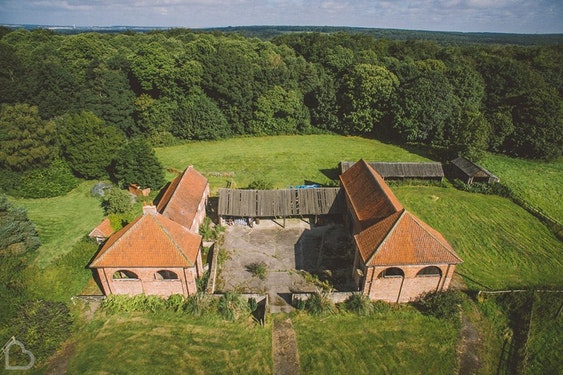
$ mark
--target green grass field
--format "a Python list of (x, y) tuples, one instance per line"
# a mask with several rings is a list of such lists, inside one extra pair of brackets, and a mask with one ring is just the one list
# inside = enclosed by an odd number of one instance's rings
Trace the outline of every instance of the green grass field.
[(223, 322), (216, 318), (196, 318), (190, 315), (137, 313), (114, 315), (95, 320), (82, 330), (76, 348), (76, 355), (72, 357), (67, 370), (69, 374), (172, 374), (272, 374), (271, 325), (262, 327), (253, 323), (235, 323)]
[(494, 196), (462, 192), (453, 188), (400, 186), (392, 188), (405, 207), (443, 234), (464, 261), (456, 270), (470, 288), (481, 289), (526, 288), (536, 286), (561, 288), (563, 284), (563, 275), (560, 271), (563, 267), (563, 245), (540, 221), (508, 199)]
[[(68, 373), (130, 373), (132, 368), (137, 373), (272, 373), (271, 326), (264, 328), (171, 314), (138, 314), (106, 317), (102, 314), (75, 333), (76, 351), (70, 358)], [(393, 189), (405, 207), (442, 233), (450, 242), (464, 261), (457, 271), (470, 289), (526, 288), (533, 286), (563, 287), (563, 246), (541, 222), (508, 199), (459, 191), (446, 183), (445, 187), (392, 185)], [(459, 331), (443, 322), (422, 316), (415, 311), (400, 310), (373, 319), (342, 316), (318, 319), (298, 314), (293, 323), (296, 330), (303, 373), (362, 373), (367, 368), (376, 369), (376, 373), (451, 373), (455, 367), (455, 344)], [(229, 139), (224, 141), (192, 143), (157, 150), (157, 155), (165, 166), (181, 170), (191, 163), (208, 177), (214, 193), (232, 179), (237, 187), (246, 187), (252, 180), (263, 179), (280, 188), (309, 182), (326, 183), (337, 177), (338, 161), (363, 158), (369, 161), (429, 161), (424, 156), (381, 142), (354, 137), (316, 135)], [(69, 288), (60, 274), (72, 275), (71, 265), (88, 257), (90, 249), (58, 261), (53, 261), (67, 252), (103, 218), (98, 198), (89, 197), (89, 190), (95, 182), (85, 182), (64, 197), (37, 200), (19, 199), (14, 202), (27, 208), (31, 220), (37, 225), (42, 242), (35, 263), (49, 271), (43, 276), (30, 278), (31, 285), (48, 284), (55, 288), (37, 288), (37, 292), (47, 299), (68, 300)], [(556, 200), (559, 186), (546, 185), (545, 191), (531, 187), (526, 193), (540, 205)], [(558, 164), (538, 171), (533, 180), (549, 180)], [(516, 169), (522, 162), (505, 159), (506, 170)], [(487, 164), (509, 187), (511, 179)], [(222, 177), (218, 174), (234, 172), (234, 177)], [(80, 290), (77, 280), (70, 289)], [(526, 176), (515, 172), (524, 182)]]
[(92, 181), (84, 182), (65, 196), (53, 198), (35, 199), (13, 199), (14, 204), (27, 208), (29, 219), (36, 225), (42, 244), (35, 259), (36, 264), (42, 268), (46, 266), (58, 257), (67, 253), (78, 240), (89, 233), (103, 219), (103, 213), (99, 199), (90, 196), (90, 188), (96, 183)]
[[(229, 139), (220, 141), (190, 143), (178, 146), (156, 149), (157, 156), (164, 166), (182, 170), (192, 164), (197, 170), (207, 175), (213, 192), (226, 186), (227, 180), (233, 180), (236, 188), (244, 188), (252, 181), (260, 179), (270, 182), (277, 188), (283, 188), (292, 185), (300, 185), (307, 181), (324, 184), (338, 178), (337, 170), (339, 161), (355, 161), (362, 158), (368, 161), (430, 161), (424, 157), (395, 146), (372, 140), (356, 137), (346, 137), (330, 135), (312, 135), (308, 136), (285, 136)], [(217, 177), (212, 174), (234, 172), (234, 177)]]
[(501, 155), (496, 155), (488, 154), (482, 162), (483, 166), (488, 169), (493, 173), (500, 177), (502, 183), (511, 188), (515, 194), (535, 207), (539, 209), (552, 218), (557, 220), (563, 224), (563, 199), (560, 198), (563, 193), (563, 159), (552, 162), (546, 162), (511, 158)]
[(292, 320), (298, 343), (301, 371), (304, 374), (449, 374), (456, 368), (456, 347), (459, 331), (453, 324), (423, 315), (413, 309), (403, 309), (365, 317), (359, 317), (355, 315), (337, 315), (321, 319), (305, 314), (299, 314)]

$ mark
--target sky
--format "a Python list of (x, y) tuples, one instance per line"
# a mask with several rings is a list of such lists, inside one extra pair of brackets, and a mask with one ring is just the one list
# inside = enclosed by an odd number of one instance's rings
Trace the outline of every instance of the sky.
[(442, 31), (522, 33), (532, 34), (563, 33), (563, 0), (0, 0), (0, 24), (21, 24), (99, 26), (154, 26), (194, 28), (263, 25), (333, 26), (342, 26)]

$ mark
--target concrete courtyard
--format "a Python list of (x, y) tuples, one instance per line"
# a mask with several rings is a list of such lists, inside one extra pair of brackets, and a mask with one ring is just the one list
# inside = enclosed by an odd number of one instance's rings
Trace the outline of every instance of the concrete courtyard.
[[(319, 289), (308, 275), (315, 274), (319, 279), (329, 281), (335, 290), (342, 291), (352, 290), (353, 286), (351, 280), (353, 256), (353, 249), (343, 224), (330, 224), (319, 226), (312, 226), (306, 221), (299, 219), (286, 219), (284, 229), (282, 219), (277, 221), (262, 220), (251, 228), (247, 225), (235, 224), (227, 227), (223, 248), (228, 254), (228, 259), (219, 270), (217, 291), (234, 291), (244, 293), (268, 293), (271, 306), (282, 306), (287, 304), (293, 292), (313, 292)], [(267, 271), (266, 277), (262, 280), (251, 272), (248, 268), (252, 263), (265, 263)]]

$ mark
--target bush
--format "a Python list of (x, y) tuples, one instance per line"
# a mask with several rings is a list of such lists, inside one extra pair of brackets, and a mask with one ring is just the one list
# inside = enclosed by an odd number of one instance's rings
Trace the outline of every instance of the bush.
[(344, 306), (348, 311), (353, 312), (361, 316), (367, 316), (371, 315), (374, 311), (374, 307), (373, 303), (367, 295), (360, 293), (354, 293), (344, 302)]
[(273, 185), (271, 182), (260, 179), (252, 181), (249, 185), (247, 189), (256, 190), (269, 190), (273, 189)]
[(247, 271), (249, 271), (255, 277), (257, 277), (262, 280), (265, 280), (268, 272), (266, 263), (262, 261), (263, 262), (258, 262), (252, 263), (246, 266)]
[(225, 319), (229, 321), (233, 321), (246, 316), (250, 313), (248, 303), (243, 296), (237, 293), (233, 293), (227, 292), (219, 299), (218, 307), (218, 311), (221, 316)]
[(322, 293), (314, 292), (310, 297), (305, 304), (305, 310), (311, 314), (317, 316), (332, 314), (336, 314), (336, 308), (334, 304), (327, 295), (326, 293)]
[(78, 186), (81, 181), (74, 176), (66, 162), (62, 160), (55, 160), (49, 167), (42, 169), (37, 169), (24, 172), (21, 178), (21, 182), (17, 192), (18, 195), (25, 198), (44, 198), (61, 196), (66, 194)]
[(415, 306), (423, 313), (441, 319), (452, 320), (456, 318), (460, 310), (460, 306), (463, 301), (463, 297), (461, 292), (450, 290), (447, 291), (423, 293), (415, 302)]
[(107, 215), (114, 214), (124, 214), (128, 213), (132, 211), (133, 206), (130, 193), (124, 190), (122, 190), (115, 188), (113, 188), (108, 190), (102, 199), (102, 203), (101, 204), (105, 214)]
[(196, 316), (203, 316), (211, 310), (212, 306), (212, 302), (213, 302), (209, 296), (201, 292), (187, 297), (184, 304), (184, 311), (191, 315)]

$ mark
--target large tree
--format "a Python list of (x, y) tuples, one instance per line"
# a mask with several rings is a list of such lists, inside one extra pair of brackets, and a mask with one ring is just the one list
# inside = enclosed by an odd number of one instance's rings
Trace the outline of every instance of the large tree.
[(149, 187), (153, 189), (158, 189), (164, 185), (164, 170), (162, 165), (158, 160), (150, 144), (145, 139), (139, 138), (133, 138), (121, 148), (113, 165), (112, 172), (113, 178), (120, 186), (125, 187), (132, 183), (138, 184), (143, 188)]
[(9, 201), (5, 195), (0, 195), (0, 255), (8, 255), (21, 254), (35, 250), (40, 246), (39, 236), (34, 224), (28, 219), (27, 212), (24, 207), (16, 207)]
[(17, 104), (13, 105), (2, 105), (0, 108), (0, 167), (6, 169), (10, 169), (14, 171), (21, 171), (48, 166), (56, 154), (56, 142), (55, 127), (54, 123), (42, 120), (36, 107), (25, 104)]
[(97, 178), (102, 178), (108, 176), (108, 169), (117, 152), (124, 140), (124, 136), (118, 129), (113, 126), (108, 126), (92, 112), (83, 111), (79, 114), (67, 115), (57, 119), (57, 128), (62, 155), (68, 161), (71, 168), (77, 175), (88, 179)]

